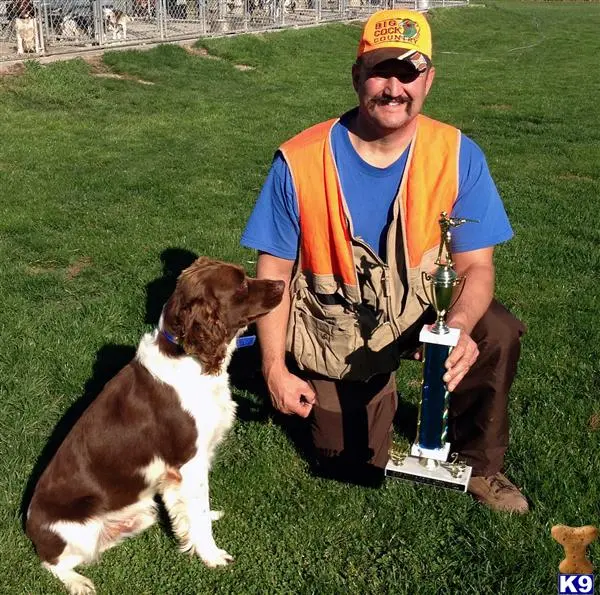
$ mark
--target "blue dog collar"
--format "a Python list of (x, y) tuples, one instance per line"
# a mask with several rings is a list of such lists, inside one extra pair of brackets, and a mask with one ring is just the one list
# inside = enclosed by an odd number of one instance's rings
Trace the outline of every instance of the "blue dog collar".
[(236, 343), (236, 347), (239, 348), (248, 347), (254, 345), (256, 341), (256, 336), (254, 335), (248, 335), (246, 336), (242, 336), (237, 338)]
[[(236, 340), (236, 348), (240, 348), (247, 347), (254, 345), (256, 341), (256, 335), (248, 335), (246, 336), (238, 337)], [(171, 343), (177, 346), (181, 346), (180, 345), (178, 338), (172, 335), (162, 328), (161, 330), (162, 335)]]
[(171, 343), (177, 346), (179, 346), (180, 345), (178, 339), (163, 329), (161, 329), (161, 334)]

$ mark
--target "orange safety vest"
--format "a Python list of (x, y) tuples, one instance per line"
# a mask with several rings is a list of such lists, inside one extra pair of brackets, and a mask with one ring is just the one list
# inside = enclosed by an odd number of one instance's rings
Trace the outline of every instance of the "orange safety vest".
[[(382, 295), (392, 294), (390, 299), (377, 300), (385, 311), (375, 313), (376, 321), (387, 320), (392, 330), (393, 340), (398, 338), (404, 329), (414, 322), (427, 306), (420, 279), (421, 271), (430, 272), (440, 240), (439, 216), (442, 211), (451, 212), (458, 193), (458, 159), (460, 144), (460, 130), (419, 114), (405, 169), (394, 205), (394, 217), (387, 234), (388, 262), (384, 263), (362, 243), (361, 260), (369, 259), (369, 267), (382, 267)], [(301, 287), (305, 289), (304, 294), (333, 294), (340, 291), (351, 304), (362, 304), (365, 296), (359, 282), (360, 264), (357, 260), (357, 248), (361, 243), (354, 235), (351, 217), (344, 197), (331, 146), (331, 131), (338, 119), (332, 119), (307, 129), (283, 144), (280, 150), (290, 170), (299, 207), (300, 241), (298, 265), (291, 288), (293, 294)], [(404, 295), (402, 282), (395, 273), (397, 258), (404, 258), (408, 282), (408, 296)], [(396, 239), (398, 222), (402, 224), (403, 254), (397, 254)], [(293, 310), (302, 299), (292, 300), (291, 326), (306, 323), (294, 316)], [(288, 347), (303, 368), (303, 353), (297, 353), (288, 335)], [(316, 369), (312, 361), (306, 367), (316, 372), (337, 376), (329, 370)], [(314, 304), (308, 306), (311, 316), (315, 314)], [(326, 323), (329, 317), (326, 311), (322, 317)], [(302, 351), (310, 342), (304, 341)], [(359, 332), (364, 341), (364, 329)], [(339, 377), (349, 373), (346, 369)], [(295, 329), (288, 329), (289, 336)]]

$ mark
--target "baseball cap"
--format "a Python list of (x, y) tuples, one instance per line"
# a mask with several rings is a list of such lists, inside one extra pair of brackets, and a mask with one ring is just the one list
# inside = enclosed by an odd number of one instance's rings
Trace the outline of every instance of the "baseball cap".
[(406, 9), (379, 10), (366, 21), (358, 47), (357, 56), (365, 66), (370, 68), (385, 60), (391, 59), (408, 60), (420, 71), (432, 57), (432, 39), (430, 26), (422, 13)]

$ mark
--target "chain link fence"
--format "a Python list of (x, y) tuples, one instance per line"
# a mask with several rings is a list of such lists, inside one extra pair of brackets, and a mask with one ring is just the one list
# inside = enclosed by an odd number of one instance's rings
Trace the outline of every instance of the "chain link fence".
[(424, 11), (430, 8), (466, 5), (469, 0), (202, 0), (0, 0), (0, 61), (91, 49), (174, 40), (192, 39), (197, 37), (269, 30), (281, 28), (305, 26), (326, 22), (361, 19), (380, 9), (402, 7)]

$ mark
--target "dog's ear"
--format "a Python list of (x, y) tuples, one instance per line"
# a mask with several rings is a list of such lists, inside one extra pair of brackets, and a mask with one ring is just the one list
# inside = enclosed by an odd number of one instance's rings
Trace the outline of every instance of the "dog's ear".
[(183, 317), (183, 328), (182, 339), (185, 352), (195, 356), (203, 365), (203, 371), (211, 376), (219, 374), (222, 363), (226, 355), (227, 343), (229, 330), (223, 319), (221, 310), (218, 300), (207, 292), (203, 295), (196, 297)]
[(205, 267), (210, 264), (214, 263), (215, 262), (206, 256), (200, 256), (194, 261), (193, 266), (196, 269), (200, 269)]

